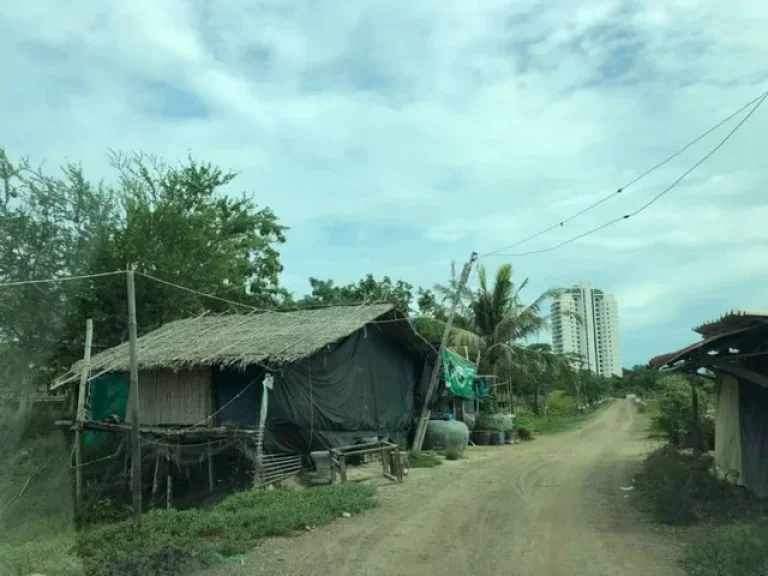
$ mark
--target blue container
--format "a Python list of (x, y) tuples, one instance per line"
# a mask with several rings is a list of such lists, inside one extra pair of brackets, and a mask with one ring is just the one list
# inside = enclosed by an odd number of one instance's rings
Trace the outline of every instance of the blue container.
[(446, 412), (443, 416), (444, 420), (449, 421), (453, 420), (454, 418), (454, 414), (450, 412)]
[(490, 432), (490, 445), (505, 445), (505, 432)]

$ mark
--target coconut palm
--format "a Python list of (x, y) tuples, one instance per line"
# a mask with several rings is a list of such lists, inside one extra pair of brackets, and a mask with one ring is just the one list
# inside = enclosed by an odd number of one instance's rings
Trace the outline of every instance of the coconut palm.
[(491, 373), (511, 381), (524, 382), (531, 381), (534, 375), (544, 371), (550, 374), (570, 371), (566, 361), (546, 347), (524, 345), (525, 341), (549, 330), (549, 317), (543, 313), (542, 308), (547, 301), (558, 294), (558, 290), (547, 290), (528, 304), (523, 304), (521, 292), (528, 284), (527, 278), (518, 284), (514, 282), (512, 264), (505, 264), (498, 269), (491, 285), (486, 269), (481, 265), (478, 270), (479, 288), (471, 293), (471, 299), (468, 304), (469, 328), (454, 330), (452, 346), (457, 349), (472, 349), (475, 353), (480, 352), (480, 370), (484, 373)]

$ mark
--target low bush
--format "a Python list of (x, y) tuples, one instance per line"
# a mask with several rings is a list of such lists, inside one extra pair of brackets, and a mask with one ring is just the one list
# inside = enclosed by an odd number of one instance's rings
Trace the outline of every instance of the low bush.
[(450, 448), (443, 451), (442, 453), (446, 460), (453, 461), (458, 460), (462, 458), (462, 452), (455, 448)]
[(518, 438), (522, 441), (528, 441), (533, 439), (534, 435), (532, 429), (524, 426), (517, 427), (517, 432)]
[(758, 514), (760, 508), (757, 500), (741, 487), (735, 486), (717, 478), (709, 472), (713, 461), (707, 456), (681, 455), (674, 447), (666, 446), (649, 455), (644, 462), (642, 470), (635, 478), (636, 490), (633, 494), (633, 499), (642, 510), (649, 512), (660, 522), (672, 525), (689, 525), (701, 521), (721, 523)]
[(578, 401), (574, 398), (568, 395), (562, 390), (553, 390), (548, 396), (546, 402), (548, 416), (569, 415), (576, 414), (578, 411)]
[(442, 464), (441, 459), (436, 454), (426, 451), (416, 452), (409, 454), (409, 468), (431, 468)]
[(203, 510), (156, 510), (145, 514), (139, 527), (128, 521), (102, 526), (81, 532), (76, 541), (75, 549), (88, 575), (118, 574), (125, 575), (152, 574), (160, 570), (172, 574), (168, 565), (173, 565), (175, 570), (187, 569), (187, 565), (210, 562), (216, 555), (229, 556), (247, 551), (259, 538), (287, 534), (306, 527), (324, 524), (340, 516), (343, 512), (358, 513), (373, 506), (374, 488), (358, 484), (344, 484), (297, 492), (283, 491), (257, 491), (241, 493), (230, 497), (214, 508)]
[(687, 545), (683, 558), (683, 565), (690, 576), (765, 576), (768, 572), (768, 521), (762, 521), (752, 524), (736, 524), (703, 533)]

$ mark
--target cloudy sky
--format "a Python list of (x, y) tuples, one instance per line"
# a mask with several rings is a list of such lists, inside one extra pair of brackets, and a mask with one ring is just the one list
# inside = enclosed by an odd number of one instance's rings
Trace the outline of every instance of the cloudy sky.
[[(94, 178), (108, 177), (106, 150), (144, 150), (175, 161), (191, 154), (241, 172), (234, 191), (251, 191), (260, 204), (271, 206), (291, 229), (283, 253), (286, 284), (298, 293), (306, 292), (308, 276), (330, 277), (347, 283), (369, 272), (428, 286), (447, 277), (451, 261), (497, 250), (573, 214), (624, 184), (768, 88), (768, 6), (758, 0), (730, 2), (679, 0), (609, 1), (397, 1), (221, 0), (43, 1), (4, 2), (0, 15), (0, 144), (13, 156), (25, 155), (53, 166), (68, 160), (82, 162)], [(552, 252), (528, 256), (498, 256), (481, 259), (490, 268), (511, 260), (519, 277), (531, 277), (529, 296), (550, 287), (586, 282), (616, 294), (620, 307), (624, 364), (632, 365), (696, 339), (690, 328), (731, 308), (768, 308), (768, 164), (764, 139), (768, 129), (768, 103), (708, 162), (642, 214)], [(507, 252), (544, 249), (640, 207), (709, 151), (732, 126), (733, 122), (612, 200), (561, 228)]]

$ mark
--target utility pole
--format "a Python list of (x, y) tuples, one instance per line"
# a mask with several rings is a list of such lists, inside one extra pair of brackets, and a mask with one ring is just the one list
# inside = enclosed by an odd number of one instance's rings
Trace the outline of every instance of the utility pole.
[(437, 354), (437, 358), (432, 373), (427, 392), (425, 396), (423, 405), (420, 417), (414, 437), (412, 448), (412, 452), (420, 452), (423, 444), (427, 426), (431, 412), (430, 406), (432, 397), (437, 387), (442, 366), (442, 358), (444, 350), (447, 346), (456, 312), (461, 298), (461, 294), (469, 278), (472, 266), (477, 261), (477, 253), (473, 251), (469, 259), (464, 266), (453, 299), (446, 323), (444, 333)]
[(139, 427), (139, 397), (137, 343), (137, 328), (134, 271), (133, 267), (129, 266), (127, 272), (128, 319), (129, 335), (130, 390), (131, 406), (130, 405), (132, 423), (131, 432), (132, 491), (134, 520), (140, 524), (142, 512), (142, 466)]
[(82, 501), (82, 487), (83, 483), (82, 472), (82, 457), (81, 453), (82, 435), (83, 426), (85, 418), (85, 399), (88, 380), (90, 373), (92, 340), (93, 334), (93, 321), (89, 318), (86, 322), (86, 328), (85, 345), (83, 362), (78, 390), (76, 414), (75, 454), (76, 478), (76, 509), (78, 514), (80, 513)]

